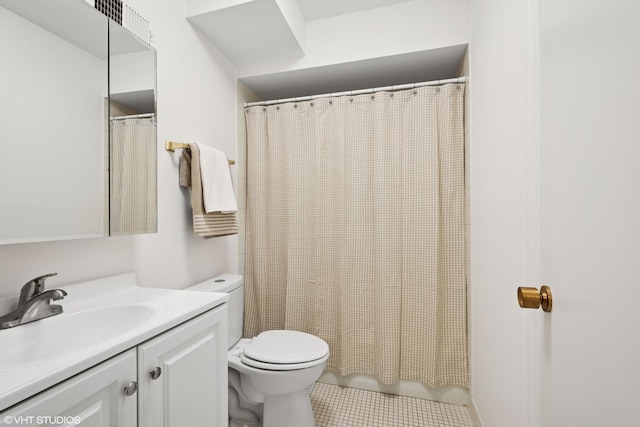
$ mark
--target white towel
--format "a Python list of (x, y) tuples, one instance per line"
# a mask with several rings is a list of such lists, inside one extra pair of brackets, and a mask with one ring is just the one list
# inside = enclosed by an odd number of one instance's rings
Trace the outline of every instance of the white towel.
[(202, 187), (205, 211), (207, 213), (215, 212), (228, 213), (233, 213), (237, 212), (237, 204), (234, 192), (228, 160), (225, 154), (221, 151), (209, 146), (198, 144), (200, 152), (200, 170), (202, 182)]

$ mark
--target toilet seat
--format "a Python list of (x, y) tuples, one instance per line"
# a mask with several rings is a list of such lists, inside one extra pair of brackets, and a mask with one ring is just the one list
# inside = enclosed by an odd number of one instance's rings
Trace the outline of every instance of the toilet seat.
[(263, 331), (249, 343), (242, 353), (241, 358), (242, 363), (259, 369), (274, 370), (289, 370), (302, 369), (316, 365), (326, 359), (329, 353), (329, 348), (326, 342), (319, 338), (303, 332), (286, 330)]

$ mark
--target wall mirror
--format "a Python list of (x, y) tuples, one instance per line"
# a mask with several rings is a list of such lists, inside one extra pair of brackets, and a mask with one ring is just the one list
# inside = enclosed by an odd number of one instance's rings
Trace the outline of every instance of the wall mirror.
[(157, 232), (157, 163), (156, 112), (156, 51), (149, 45), (115, 22), (110, 20), (109, 24), (110, 130), (111, 140), (110, 159), (109, 234), (113, 236), (153, 233)]
[[(3, 75), (0, 81), (0, 91), (3, 95), (0, 110), (1, 147), (4, 159), (0, 174), (0, 244), (72, 239), (128, 234), (111, 230), (112, 180), (113, 156), (110, 141), (111, 116), (118, 116), (128, 112), (155, 114), (155, 50), (103, 15), (84, 0), (0, 0), (0, 44), (3, 55)], [(135, 56), (132, 45), (137, 43), (137, 51), (152, 59), (130, 61), (128, 71), (119, 72), (119, 89), (110, 84), (109, 65), (125, 55)], [(151, 172), (144, 171), (155, 204), (155, 162)], [(110, 98), (117, 98), (121, 93), (123, 110), (111, 113)], [(112, 55), (109, 51), (110, 26), (120, 27), (112, 32), (122, 31), (112, 43)], [(154, 120), (153, 147), (155, 160), (155, 124)], [(135, 232), (155, 232), (155, 227)], [(146, 99), (146, 105), (140, 105), (140, 99)], [(120, 92), (110, 97), (115, 88)], [(147, 78), (136, 73), (148, 73)], [(125, 187), (120, 193), (129, 194)], [(141, 195), (136, 191), (135, 200)]]

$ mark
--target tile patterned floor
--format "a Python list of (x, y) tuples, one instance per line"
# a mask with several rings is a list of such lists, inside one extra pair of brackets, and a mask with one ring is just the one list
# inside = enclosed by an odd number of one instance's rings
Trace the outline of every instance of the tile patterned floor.
[(407, 397), (381, 393), (321, 383), (316, 383), (311, 390), (311, 398), (317, 427), (474, 427), (474, 423), (466, 407)]

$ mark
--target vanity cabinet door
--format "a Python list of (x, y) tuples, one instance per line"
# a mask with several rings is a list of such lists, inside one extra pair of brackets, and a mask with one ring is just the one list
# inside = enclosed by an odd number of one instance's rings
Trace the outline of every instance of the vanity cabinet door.
[(137, 404), (136, 393), (126, 397), (124, 390), (129, 383), (136, 380), (136, 351), (132, 349), (100, 364), (5, 411), (0, 414), (0, 425), (43, 426), (54, 426), (111, 427), (135, 427), (137, 422)]
[(138, 347), (139, 419), (139, 427), (226, 427), (228, 423), (227, 388), (227, 324), (226, 303), (212, 310), (166, 332)]

